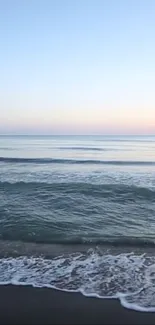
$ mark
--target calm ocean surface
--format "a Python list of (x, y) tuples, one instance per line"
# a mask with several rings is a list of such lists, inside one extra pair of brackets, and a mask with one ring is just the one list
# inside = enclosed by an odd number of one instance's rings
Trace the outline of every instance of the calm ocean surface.
[(62, 290), (79, 291), (86, 295), (94, 295), (100, 297), (118, 297), (123, 305), (127, 307), (140, 310), (155, 311), (155, 164), (155, 136), (140, 137), (104, 136), (0, 136), (0, 279), (0, 283), (27, 284), (42, 286), (55, 287)]

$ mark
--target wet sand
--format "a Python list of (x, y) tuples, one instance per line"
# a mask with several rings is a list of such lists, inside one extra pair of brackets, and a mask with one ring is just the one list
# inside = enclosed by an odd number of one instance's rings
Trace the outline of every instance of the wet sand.
[(128, 310), (122, 307), (118, 300), (105, 300), (93, 298), (87, 298), (79, 294), (62, 292), (50, 289), (38, 288), (34, 288), (27, 286), (13, 286), (10, 285), (6, 286), (0, 286), (0, 324), (75, 324), (155, 324), (155, 313), (145, 313)]

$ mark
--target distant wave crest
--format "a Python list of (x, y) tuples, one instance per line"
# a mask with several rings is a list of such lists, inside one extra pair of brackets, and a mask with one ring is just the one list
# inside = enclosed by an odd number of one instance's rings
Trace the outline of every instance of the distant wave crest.
[(107, 149), (97, 147), (93, 147), (89, 146), (91, 147), (87, 147), (81, 146), (82, 147), (76, 146), (72, 147), (70, 146), (66, 147), (59, 147), (59, 149), (64, 150), (76, 150), (80, 151), (78, 150), (83, 151), (104, 151)]
[(20, 163), (20, 164), (24, 163), (29, 164), (29, 163), (36, 164), (82, 164), (80, 165), (87, 164), (107, 165), (124, 165), (124, 166), (132, 165), (139, 166), (137, 165), (151, 166), (155, 166), (155, 161), (133, 161), (127, 160), (129, 161), (117, 160), (102, 160), (88, 159), (84, 160), (78, 159), (67, 159), (47, 158), (18, 158), (4, 157), (0, 157), (0, 162), (7, 163)]

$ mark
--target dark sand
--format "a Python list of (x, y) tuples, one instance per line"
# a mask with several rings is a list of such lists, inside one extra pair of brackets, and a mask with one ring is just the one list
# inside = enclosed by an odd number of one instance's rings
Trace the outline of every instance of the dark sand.
[(50, 289), (40, 289), (23, 286), (0, 286), (0, 324), (78, 324), (155, 324), (155, 313), (141, 313), (128, 310), (123, 308), (117, 300), (105, 300), (93, 298), (87, 298), (79, 294), (61, 292)]

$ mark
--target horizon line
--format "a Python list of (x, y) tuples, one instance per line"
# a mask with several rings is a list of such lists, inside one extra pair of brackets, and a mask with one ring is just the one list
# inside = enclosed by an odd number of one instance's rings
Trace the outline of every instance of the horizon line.
[(51, 136), (56, 136), (60, 137), (65, 136), (63, 137), (67, 136), (65, 137), (73, 136), (77, 136), (78, 138), (78, 136), (82, 137), (91, 136), (155, 136), (155, 134), (106, 134), (108, 133), (102, 134), (13, 134), (9, 133), (11, 134), (7, 134), (3, 133), (5, 134), (0, 134), (0, 136), (43, 136), (41, 137), (46, 136), (44, 137)]

